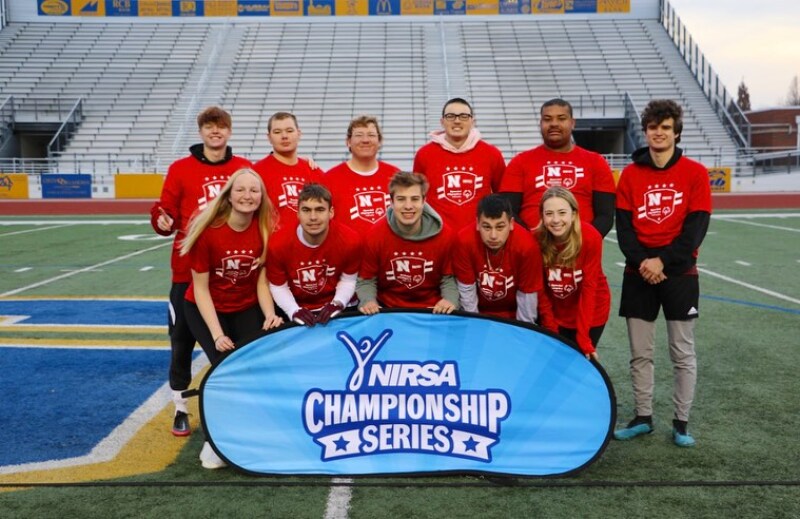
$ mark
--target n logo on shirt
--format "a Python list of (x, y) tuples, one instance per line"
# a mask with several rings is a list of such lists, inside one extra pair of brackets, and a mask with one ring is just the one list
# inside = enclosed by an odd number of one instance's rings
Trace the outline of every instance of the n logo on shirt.
[(476, 195), (477, 191), (483, 187), (483, 177), (467, 171), (451, 171), (442, 176), (443, 185), (437, 188), (437, 198), (446, 200), (460, 206), (471, 201)]
[(397, 281), (409, 289), (415, 288), (421, 285), (425, 279), (425, 274), (433, 271), (433, 261), (427, 261), (420, 255), (415, 257), (412, 252), (409, 256), (399, 256), (390, 260), (391, 269), (385, 273), (388, 281)]
[(304, 267), (302, 266), (296, 270), (297, 277), (293, 281), (294, 285), (304, 292), (311, 294), (317, 294), (321, 292), (325, 286), (328, 278), (335, 276), (335, 267), (330, 267), (324, 262), (311, 264)]
[(479, 275), (479, 289), (486, 300), (491, 301), (496, 301), (504, 299), (508, 295), (508, 290), (514, 286), (514, 281), (513, 276), (506, 276), (500, 272), (482, 271)]
[(388, 194), (376, 189), (356, 193), (353, 197), (355, 204), (350, 210), (350, 219), (353, 220), (360, 218), (373, 224), (377, 222), (385, 216), (387, 207), (390, 202), (390, 198)]
[(584, 168), (565, 164), (548, 164), (543, 167), (541, 175), (537, 176), (535, 180), (537, 188), (546, 188), (558, 186), (563, 187), (570, 190), (577, 185), (578, 181), (585, 176), (584, 172)]
[(648, 190), (644, 194), (644, 205), (639, 207), (637, 214), (638, 219), (646, 219), (659, 224), (674, 214), (677, 206), (682, 204), (683, 193), (670, 188), (665, 185), (648, 186)]
[[(254, 271), (258, 269), (259, 265), (259, 261), (255, 258), (247, 254), (241, 253), (236, 253), (222, 258), (221, 263), (221, 267), (215, 269), (215, 274), (228, 280), (233, 284), (237, 284), (237, 282), (248, 277)], [(248, 251), (251, 255), (254, 251)]]
[(203, 193), (201, 197), (198, 198), (198, 209), (201, 210), (205, 209), (210, 202), (217, 197), (227, 182), (228, 177), (218, 176), (211, 177), (206, 177), (202, 186)]
[(565, 267), (548, 268), (547, 279), (548, 286), (554, 296), (560, 299), (564, 299), (570, 296), (578, 290), (578, 285), (582, 280), (583, 275), (582, 270)]
[(278, 203), (279, 207), (287, 207), (296, 212), (298, 211), (298, 196), (304, 185), (304, 182), (299, 178), (290, 178), (281, 184), (282, 192), (278, 197)]

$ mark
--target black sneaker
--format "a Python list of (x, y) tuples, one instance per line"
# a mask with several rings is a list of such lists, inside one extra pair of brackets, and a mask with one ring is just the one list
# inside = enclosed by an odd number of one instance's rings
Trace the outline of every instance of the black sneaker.
[(173, 423), (172, 430), (172, 434), (175, 436), (182, 437), (189, 436), (191, 433), (189, 418), (187, 413), (180, 411), (176, 411)]

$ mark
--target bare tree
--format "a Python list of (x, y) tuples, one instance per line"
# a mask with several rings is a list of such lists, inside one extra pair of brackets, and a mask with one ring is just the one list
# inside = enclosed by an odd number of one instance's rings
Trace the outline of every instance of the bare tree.
[(796, 74), (790, 82), (789, 88), (785, 102), (786, 106), (800, 106), (800, 80)]
[(738, 87), (737, 100), (737, 104), (742, 111), (746, 112), (751, 110), (751, 103), (749, 91), (743, 79), (742, 80)]

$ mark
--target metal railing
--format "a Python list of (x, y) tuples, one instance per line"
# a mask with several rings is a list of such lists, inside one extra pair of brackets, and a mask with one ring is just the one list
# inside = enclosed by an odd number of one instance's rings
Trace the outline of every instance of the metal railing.
[(70, 139), (76, 132), (83, 120), (83, 98), (79, 98), (74, 104), (54, 136), (48, 144), (47, 149), (48, 157), (52, 157), (57, 153), (63, 151)]
[(751, 140), (751, 127), (748, 119), (736, 103), (736, 98), (730, 94), (699, 48), (671, 5), (668, 0), (661, 0), (660, 21), (705, 95), (711, 103), (722, 123), (739, 145), (743, 147), (749, 147)]
[(645, 146), (646, 142), (644, 134), (641, 128), (640, 119), (640, 111), (636, 106), (627, 91), (624, 96), (624, 101), (626, 125), (626, 133), (632, 144), (637, 148)]
[(29, 96), (22, 98), (15, 98), (14, 104), (14, 108), (16, 115), (18, 121), (24, 120), (27, 122), (56, 122), (63, 121), (74, 109), (76, 102), (81, 101), (81, 98), (69, 97), (44, 97)]
[(14, 122), (14, 96), (8, 96), (0, 105), (0, 149), (2, 149), (6, 142), (10, 139), (13, 134)]

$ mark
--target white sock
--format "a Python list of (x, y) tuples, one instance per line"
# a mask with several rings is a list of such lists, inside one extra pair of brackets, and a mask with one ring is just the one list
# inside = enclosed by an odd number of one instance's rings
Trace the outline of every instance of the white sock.
[(173, 402), (175, 406), (176, 415), (178, 411), (188, 414), (188, 399), (181, 397), (182, 390), (180, 391), (173, 390)]

